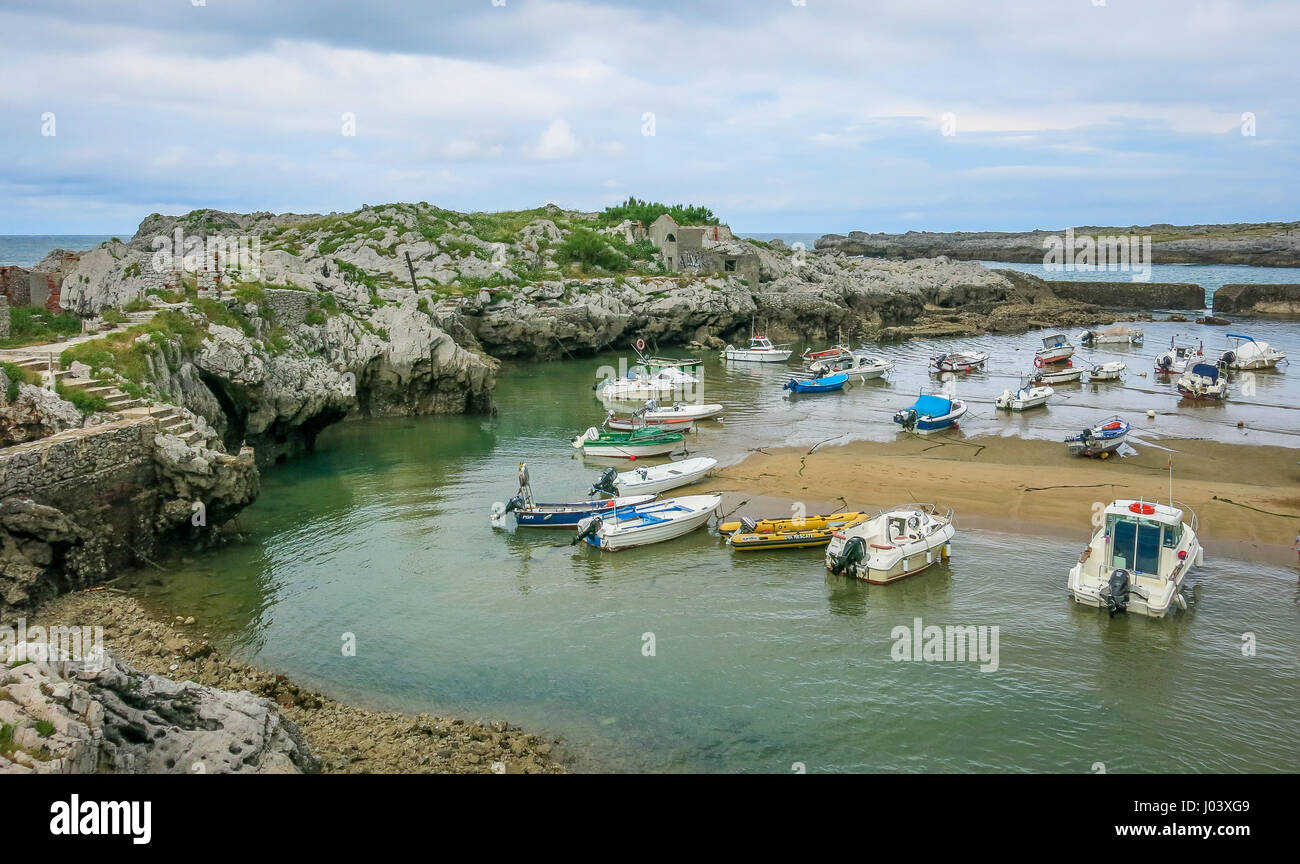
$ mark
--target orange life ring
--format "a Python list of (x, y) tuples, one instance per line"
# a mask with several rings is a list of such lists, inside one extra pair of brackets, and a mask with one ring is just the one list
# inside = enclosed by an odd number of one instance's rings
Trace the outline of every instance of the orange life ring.
[(638, 351), (644, 351), (646, 344), (643, 338), (638, 338), (635, 344)]
[(1130, 505), (1129, 509), (1131, 512), (1138, 513), (1142, 515), (1151, 515), (1155, 513), (1155, 508), (1149, 504), (1136, 502)]
[(1045, 365), (1042, 356), (1036, 356), (1034, 360), (1034, 364), (1036, 368), (1041, 368)]

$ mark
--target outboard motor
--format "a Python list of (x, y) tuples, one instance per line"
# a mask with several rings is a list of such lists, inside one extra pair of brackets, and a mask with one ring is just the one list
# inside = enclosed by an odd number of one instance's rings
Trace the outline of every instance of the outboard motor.
[(796, 379), (792, 378), (784, 385), (783, 384), (783, 389), (793, 391), (796, 384)]
[(855, 536), (848, 539), (839, 556), (832, 556), (832, 562), (831, 572), (835, 575), (842, 575), (846, 572), (853, 576), (852, 569), (866, 557), (866, 544), (863, 538)]
[(904, 428), (910, 431), (916, 427), (919, 416), (917, 410), (913, 408), (909, 408), (898, 412), (895, 416)]
[(751, 517), (742, 517), (740, 521), (746, 533), (752, 533), (756, 531), (758, 522)]
[(1095, 334), (1094, 331), (1089, 330), (1087, 331), (1083, 331), (1080, 336), (1080, 342), (1086, 346), (1092, 344), (1095, 338)]
[(1231, 365), (1235, 361), (1236, 357), (1234, 350), (1228, 350), (1221, 355), (1220, 362), (1220, 367), (1226, 367)]
[(602, 517), (598, 516), (593, 516), (585, 518), (578, 523), (578, 532), (569, 545), (575, 545), (582, 541), (592, 537), (595, 537), (603, 522)]
[(601, 474), (596, 484), (591, 487), (590, 494), (596, 494), (603, 493), (616, 498), (618, 494), (616, 484), (617, 476), (617, 472), (615, 468), (610, 467), (605, 469)]
[(1169, 369), (1172, 365), (1172, 359), (1169, 355), (1165, 354), (1157, 358), (1157, 365), (1163, 369)]
[(947, 354), (941, 354), (932, 359), (935, 366), (941, 368), (943, 363), (946, 359)]
[(507, 502), (504, 509), (504, 513), (509, 513), (524, 508), (525, 504), (522, 497), (518, 495), (516, 495)]
[(1117, 612), (1126, 612), (1129, 602), (1130, 594), (1129, 573), (1123, 569), (1115, 569), (1110, 576), (1109, 583), (1101, 589), (1100, 594), (1107, 606), (1109, 616), (1113, 617)]

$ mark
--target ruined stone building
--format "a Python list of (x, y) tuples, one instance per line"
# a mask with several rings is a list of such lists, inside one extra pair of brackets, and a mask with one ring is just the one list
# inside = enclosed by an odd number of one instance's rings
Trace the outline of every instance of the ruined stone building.
[(756, 287), (759, 281), (759, 257), (752, 247), (738, 240), (727, 225), (680, 226), (667, 213), (661, 215), (648, 227), (648, 237), (663, 256), (666, 268), (669, 272), (708, 275), (734, 275)]

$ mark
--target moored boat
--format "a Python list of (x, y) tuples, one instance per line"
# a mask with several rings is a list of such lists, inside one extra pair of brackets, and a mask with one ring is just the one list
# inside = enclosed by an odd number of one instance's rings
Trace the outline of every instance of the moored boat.
[(600, 457), (631, 458), (667, 454), (676, 449), (684, 440), (682, 433), (651, 427), (644, 427), (625, 432), (602, 431), (593, 426), (571, 440), (571, 445), (576, 449), (582, 450), (585, 455)]
[(826, 375), (818, 378), (801, 380), (792, 377), (782, 388), (797, 393), (806, 393), (810, 394), (834, 392), (842, 389), (847, 382), (849, 377), (847, 373), (840, 373)]
[(1123, 325), (1117, 325), (1106, 329), (1082, 331), (1077, 338), (1080, 343), (1090, 347), (1099, 345), (1128, 344), (1137, 345), (1142, 343), (1144, 335), (1142, 330), (1128, 327)]
[(926, 433), (956, 426), (958, 420), (967, 412), (967, 404), (963, 401), (936, 394), (921, 394), (912, 407), (898, 411), (893, 417), (893, 421), (909, 431)]
[(1035, 385), (1045, 385), (1066, 383), (1080, 381), (1083, 370), (1081, 367), (1075, 367), (1071, 361), (1067, 361), (1066, 366), (1053, 368), (1046, 366), (1036, 369), (1029, 381)]
[(969, 372), (981, 369), (986, 365), (989, 356), (986, 352), (969, 350), (936, 355), (930, 359), (930, 369), (935, 372)]
[(1068, 452), (1072, 455), (1090, 456), (1107, 456), (1121, 447), (1125, 442), (1131, 425), (1118, 416), (1113, 416), (1085, 430), (1079, 434), (1066, 439)]
[(697, 376), (701, 373), (703, 361), (697, 358), (673, 358), (650, 356), (639, 359), (638, 367), (643, 370), (649, 375), (656, 375), (668, 369), (674, 369), (691, 376)]
[(613, 513), (617, 508), (647, 503), (655, 499), (655, 494), (644, 494), (580, 502), (560, 503), (532, 503), (527, 496), (519, 494), (501, 506), (494, 505), (490, 517), (491, 524), (495, 527), (504, 527), (505, 515), (513, 514), (518, 527), (551, 528), (573, 528), (583, 519), (596, 514)]
[(1186, 608), (1180, 592), (1188, 571), (1204, 564), (1204, 554), (1197, 535), (1197, 517), (1192, 512), (1190, 522), (1183, 522), (1184, 511), (1172, 502), (1167, 505), (1125, 499), (1113, 501), (1102, 513), (1103, 521), (1096, 529), (1089, 544), (1069, 572), (1067, 586), (1074, 601), (1082, 605), (1106, 609), (1111, 617), (1118, 613), (1130, 612), (1160, 618), (1176, 607)]
[(936, 563), (949, 557), (952, 539), (955, 534), (952, 511), (941, 512), (931, 504), (907, 504), (881, 511), (877, 516), (835, 532), (827, 548), (824, 564), (833, 575), (847, 575), (875, 584), (885, 584), (919, 573)]
[(1040, 365), (1064, 362), (1074, 354), (1075, 348), (1064, 334), (1057, 333), (1042, 339), (1043, 347), (1036, 350), (1035, 355), (1035, 365)]
[(598, 397), (603, 400), (620, 401), (640, 401), (668, 396), (682, 392), (699, 384), (699, 379), (676, 368), (668, 368), (652, 375), (632, 370), (626, 377), (607, 379), (597, 384), (595, 388)]
[(1021, 411), (1031, 408), (1045, 405), (1047, 401), (1055, 392), (1050, 386), (1042, 385), (1032, 385), (1030, 386), (1022, 386), (1013, 393), (1010, 389), (1005, 389), (995, 402), (997, 408), (1014, 411)]
[(617, 496), (636, 494), (656, 494), (696, 482), (708, 476), (717, 465), (717, 460), (709, 457), (694, 457), (661, 465), (639, 467), (630, 471), (618, 472), (613, 468), (605, 469), (596, 483), (591, 488), (590, 493)]
[(1207, 363), (1196, 363), (1176, 381), (1176, 388), (1183, 397), (1191, 399), (1225, 399), (1228, 395), (1228, 382), (1226, 377), (1217, 366)]
[(809, 366), (809, 371), (816, 374), (835, 373), (844, 372), (849, 374), (850, 378), (857, 378), (863, 381), (879, 378), (893, 369), (895, 364), (891, 361), (871, 354), (864, 349), (857, 349), (849, 352), (813, 362)]
[(630, 507), (618, 508), (608, 515), (595, 515), (578, 522), (578, 532), (572, 544), (585, 540), (591, 546), (607, 551), (613, 551), (661, 542), (679, 537), (703, 526), (716, 511), (721, 502), (721, 495), (696, 495), (671, 498)]
[(854, 525), (867, 518), (868, 514), (858, 511), (847, 511), (838, 513), (798, 518), (757, 519), (743, 518), (738, 521), (723, 523), (718, 526), (719, 533), (728, 535), (728, 545), (739, 551), (747, 551), (814, 547), (828, 544), (835, 531)]
[(689, 418), (697, 420), (711, 418), (722, 414), (724, 408), (721, 404), (713, 403), (700, 403), (676, 402), (669, 406), (660, 406), (658, 402), (652, 399), (645, 402), (642, 414), (645, 418), (655, 420), (679, 418)]
[(750, 339), (750, 345), (746, 348), (737, 348), (729, 343), (721, 352), (722, 359), (728, 361), (755, 362), (768, 363), (785, 362), (792, 355), (793, 351), (785, 346), (776, 346), (766, 337), (762, 335), (756, 335)]
[(1286, 354), (1272, 347), (1269, 343), (1256, 340), (1251, 337), (1239, 334), (1227, 334), (1227, 338), (1237, 340), (1234, 347), (1222, 353), (1220, 360), (1227, 368), (1234, 370), (1272, 369), (1286, 359)]
[(1176, 336), (1171, 342), (1170, 348), (1155, 357), (1155, 372), (1159, 374), (1180, 374), (1186, 370), (1189, 364), (1193, 364), (1202, 361), (1204, 357), (1203, 345), (1175, 344)]
[(686, 417), (679, 417), (648, 419), (644, 417), (643, 409), (630, 415), (620, 416), (613, 411), (609, 411), (603, 425), (609, 429), (619, 431), (628, 431), (639, 428), (648, 427), (661, 428), (677, 432), (686, 432), (692, 430), (695, 422), (694, 418)]
[(1089, 370), (1089, 382), (1098, 381), (1109, 381), (1120, 380), (1126, 369), (1126, 365), (1121, 361), (1110, 361), (1105, 363), (1094, 365)]

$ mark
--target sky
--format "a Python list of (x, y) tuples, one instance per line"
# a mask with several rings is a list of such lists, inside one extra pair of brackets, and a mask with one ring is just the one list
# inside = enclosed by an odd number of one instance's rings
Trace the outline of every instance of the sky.
[(146, 215), (198, 209), (317, 213), (396, 201), (423, 201), (460, 211), (528, 208), (550, 203), (593, 211), (628, 197), (706, 205), (740, 232), (1058, 229), (1066, 226), (1297, 220), (1300, 2), (1287, 0), (645, 0), (637, 3), (570, 0), (149, 0), (0, 0), (0, 234), (93, 233), (129, 235)]

